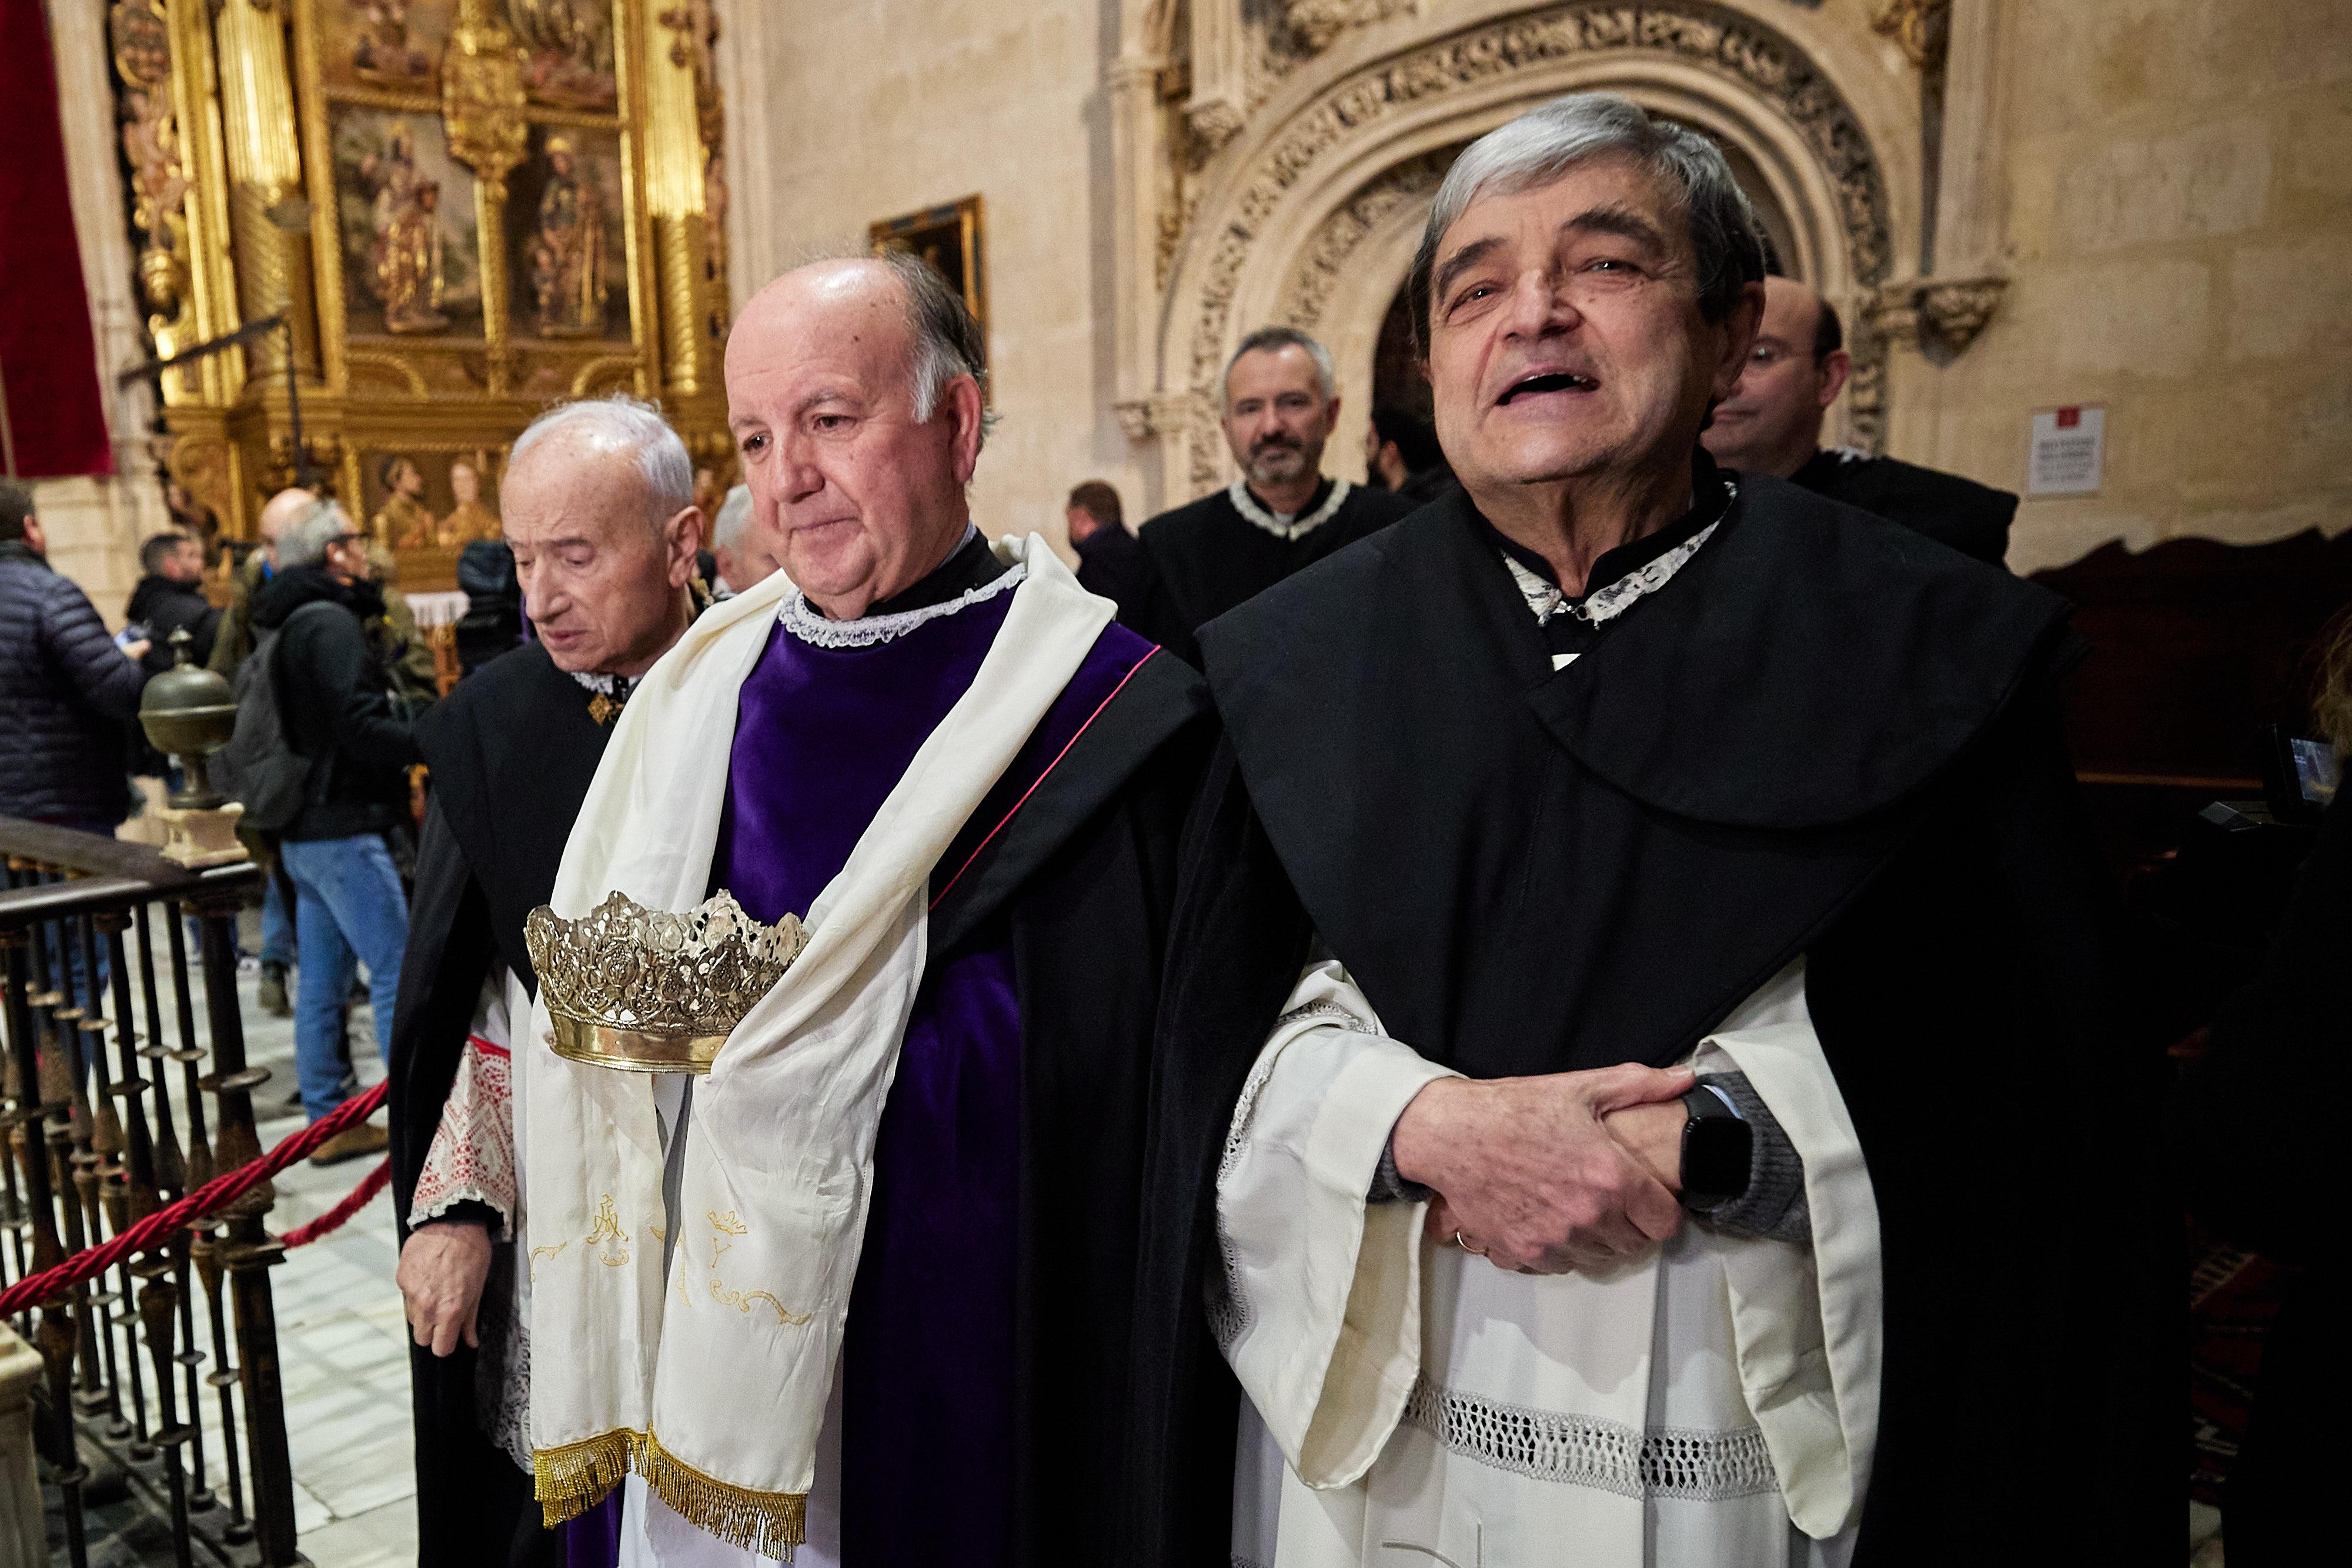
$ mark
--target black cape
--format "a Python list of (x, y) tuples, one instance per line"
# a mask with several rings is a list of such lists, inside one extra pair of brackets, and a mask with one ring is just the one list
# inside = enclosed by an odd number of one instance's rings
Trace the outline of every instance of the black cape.
[(1391, 1035), (1475, 1077), (1675, 1061), (1790, 959), (1804, 956), (1812, 1015), (1869, 1160), (1884, 1233), (1886, 1330), (1881, 1435), (1861, 1546), (1865, 1563), (1978, 1563), (2027, 1541), (2049, 1561), (2151, 1560), (2176, 1534), (2179, 1464), (2177, 1236), (2149, 1135), (2165, 1066), (2126, 1052), (2110, 1006), (2110, 894), (2058, 736), (2051, 684), (2070, 638), (2057, 598), (1780, 481), (1748, 476), (1717, 532), (1669, 584), (1618, 618), (1577, 663), (1554, 673), (1540, 632), (1462, 493), (1276, 589), (1203, 632), (1212, 689), (1227, 729), (1189, 831), (1161, 1024), (1136, 1405), (1151, 1439), (1172, 1457), (1135, 1529), (1181, 1563), (1222, 1561), (1234, 1395), (1199, 1306), (1218, 1156), (1240, 1086), (1315, 936), (1348, 966)]
[[(564, 844), (611, 733), (588, 716), (589, 695), (533, 643), (493, 660), (466, 678), (419, 723), (417, 737), (431, 773), (432, 797), (419, 848), (409, 933), (389, 1057), (391, 1152), (396, 1218), (404, 1242), (415, 1186), (454, 1080), (485, 979), (497, 963), (514, 970), (535, 994), (536, 982), (521, 932), (526, 915), (551, 896)], [(482, 1430), (476, 1413), (477, 1353), (462, 1344), (446, 1359), (411, 1343), (420, 1563), (487, 1568), (553, 1563), (555, 1537), (542, 1529), (530, 1479)]]
[(1991, 565), (2003, 566), (2018, 496), (1947, 473), (1841, 447), (1820, 450), (1790, 477), (1793, 484), (1907, 528)]
[[(1195, 635), (1198, 628), (1293, 574), (1381, 529), (1413, 511), (1417, 503), (1377, 487), (1354, 485), (1334, 515), (1297, 540), (1284, 540), (1244, 518), (1223, 490), (1150, 519), (1140, 530), (1141, 559), (1130, 571), (1129, 595), (1118, 598), (1121, 622), (1198, 667), (1202, 657)], [(1307, 504), (1309, 512), (1323, 504), (1334, 481), (1326, 480)]]
[[(940, 862), (956, 870), (929, 913), (929, 949), (941, 963), (968, 949), (1011, 945), (1023, 1025), (1024, 1109), (1019, 1278), (1015, 1561), (1036, 1564), (1123, 1564), (1132, 1476), (1160, 1461), (1130, 1449), (1128, 1395), (1150, 1058), (1181, 831), (1213, 738), (1204, 682), (1162, 653), (1144, 662), (1044, 776), (1015, 800), (992, 793)], [(580, 692), (533, 648), (496, 661), (459, 686), (425, 739), (440, 788), (418, 887), (393, 1057), (395, 1191), (402, 1218), (446, 1099), (483, 976), (495, 955), (529, 975), (520, 916), (550, 895), (563, 841), (594, 771), (559, 760)], [(481, 1434), (473, 1418), (473, 1356), (463, 1349), (444, 1362), (415, 1351), (421, 1563), (460, 1565), (545, 1563), (553, 1536), (539, 1531), (528, 1479)], [(474, 864), (499, 866), (505, 890), (493, 898)], [(467, 821), (489, 829), (488, 841), (467, 840)], [(533, 848), (509, 847), (507, 833), (529, 835)], [(537, 658), (538, 672), (508, 669)]]

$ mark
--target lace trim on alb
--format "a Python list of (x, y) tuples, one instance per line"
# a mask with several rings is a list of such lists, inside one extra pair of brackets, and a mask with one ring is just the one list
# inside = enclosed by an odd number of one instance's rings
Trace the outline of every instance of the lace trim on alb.
[(808, 604), (804, 594), (795, 590), (783, 602), (779, 617), (785, 630), (807, 645), (828, 649), (868, 648), (900, 637), (930, 622), (979, 604), (1017, 586), (1027, 576), (1026, 563), (1019, 563), (992, 580), (970, 590), (952, 600), (910, 611), (844, 621), (828, 620)]
[(1614, 581), (1588, 594), (1580, 604), (1569, 605), (1562, 591), (1507, 552), (1499, 552), (1523, 598), (1539, 623), (1546, 623), (1564, 608), (1573, 616), (1597, 625), (1621, 615), (1641, 598), (1664, 587), (1715, 533), (1738, 496), (1737, 482), (1725, 480), (1725, 507), (1719, 517), (1684, 543)]
[(1424, 1432), (1453, 1454), (1527, 1478), (1612, 1493), (1625, 1498), (1717, 1501), (1772, 1493), (1780, 1487), (1761, 1430), (1753, 1427), (1727, 1432), (1684, 1428), (1638, 1430), (1614, 1422), (1493, 1401), (1441, 1387), (1423, 1377), (1418, 1379), (1401, 1419)]
[(635, 677), (617, 676), (612, 674), (597, 672), (564, 672), (579, 685), (591, 693), (611, 696), (616, 696), (624, 701), (635, 684)]
[(1331, 491), (1322, 505), (1310, 513), (1286, 520), (1285, 515), (1273, 512), (1259, 504), (1244, 481), (1236, 480), (1228, 487), (1227, 498), (1245, 519), (1260, 528), (1286, 541), (1295, 541), (1333, 517), (1353, 487), (1346, 479), (1333, 479)]
[[(1204, 1283), (1205, 1305), (1213, 1334), (1222, 1348), (1229, 1349), (1255, 1317), (1241, 1287), (1239, 1257), (1220, 1219), (1215, 1226), (1223, 1274)], [(1271, 1076), (1276, 1057), (1263, 1054), (1241, 1089), (1221, 1156), (1216, 1180), (1222, 1185), (1237, 1166), (1244, 1154), (1256, 1103)], [(1276, 1020), (1276, 1030), (1306, 1018), (1328, 1018), (1351, 1030), (1365, 1030), (1365, 1022), (1345, 1008), (1327, 1000), (1317, 1000), (1286, 1012)]]

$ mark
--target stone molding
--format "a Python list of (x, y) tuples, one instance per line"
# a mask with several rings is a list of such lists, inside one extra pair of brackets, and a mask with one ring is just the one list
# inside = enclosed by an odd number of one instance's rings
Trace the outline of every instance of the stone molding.
[[(1287, 195), (1312, 171), (1374, 137), (1386, 120), (1515, 74), (1583, 57), (1607, 56), (1698, 68), (1745, 97), (1760, 100), (1798, 131), (1835, 193), (1855, 284), (1874, 290), (1891, 271), (1893, 244), (1885, 177), (1861, 121), (1839, 90), (1797, 44), (1755, 17), (1702, 0), (1655, 5), (1572, 4), (1537, 8), (1426, 42), (1341, 77), (1305, 106), (1223, 186), (1237, 193), (1217, 206), (1219, 227), (1207, 233), (1190, 224), (1182, 246), (1200, 255), (1197, 288), (1171, 303), (1192, 321), (1183, 354), (1164, 365), (1163, 375), (1205, 396), (1221, 369), (1237, 285), (1270, 221)], [(1309, 259), (1288, 296), (1293, 306), (1313, 313), (1378, 214), (1415, 194), (1416, 175), (1382, 172), (1349, 199), (1307, 246)], [(1849, 439), (1874, 452), (1885, 434), (1884, 345), (1873, 333), (1857, 333), (1854, 391), (1849, 394)], [(1222, 475), (1223, 446), (1212, 417), (1203, 441), (1198, 423), (1187, 455), (1187, 481), (1195, 492), (1213, 488)]]
[(1892, 346), (1940, 349), (1948, 359), (1964, 350), (1984, 329), (1998, 308), (2009, 280), (2002, 276), (1959, 278), (1906, 279), (1881, 287), (1864, 311), (1874, 331)]

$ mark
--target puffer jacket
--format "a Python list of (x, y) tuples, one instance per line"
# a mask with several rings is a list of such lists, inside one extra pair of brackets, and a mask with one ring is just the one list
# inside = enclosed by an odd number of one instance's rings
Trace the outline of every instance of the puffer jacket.
[[(395, 705), (384, 663), (363, 628), (383, 614), (383, 592), (373, 581), (342, 582), (318, 566), (282, 569), (252, 597), (252, 625), (260, 635), (286, 628), (275, 649), (280, 710), (288, 738), (299, 754), (314, 758), (308, 804), (279, 837), (299, 842), (387, 831), (406, 818), (408, 793), (407, 768), (422, 761), (408, 712)], [(294, 611), (320, 601), (339, 607), (341, 613), (307, 616), (289, 625)]]
[(86, 594), (20, 540), (0, 543), (0, 814), (108, 832), (128, 815), (131, 799), (125, 773), (127, 723), (135, 717), (148, 672), (120, 652)]

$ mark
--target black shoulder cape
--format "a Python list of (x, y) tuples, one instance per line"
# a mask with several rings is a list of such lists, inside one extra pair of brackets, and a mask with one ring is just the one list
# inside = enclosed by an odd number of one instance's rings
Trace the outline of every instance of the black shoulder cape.
[[(1347, 965), (1394, 1037), (1481, 1078), (1677, 1059), (1790, 959), (1805, 956), (1811, 1011), (1869, 1158), (1883, 1227), (1888, 1333), (1880, 1444), (1863, 1547), (1876, 1563), (1979, 1562), (2004, 1540), (2050, 1541), (2053, 1561), (2110, 1561), (2168, 1527), (2177, 1458), (2165, 1334), (2176, 1312), (2148, 1125), (2163, 1065), (2126, 1056), (2109, 1002), (2109, 896), (2057, 734), (2050, 683), (2069, 640), (2056, 597), (1775, 479), (1748, 476), (1717, 532), (1664, 590), (1635, 604), (1576, 663), (1555, 674), (1538, 628), (1460, 493), (1260, 597), (1202, 635), (1225, 737), (1188, 835), (1158, 1060), (1138, 1411), (1171, 1453), (1209, 1456), (1169, 1473), (1139, 1531), (1172, 1534), (1229, 1475), (1232, 1391), (1198, 1305), (1216, 1161), (1237, 1092), (1315, 936)], [(1993, 1452), (2003, 1475), (1998, 1517), (1969, 1500)], [(1205, 1531), (1166, 1562), (1205, 1561)], [(2056, 1210), (2095, 1190), (2095, 1215)]]
[[(1370, 535), (1413, 511), (1415, 503), (1375, 487), (1353, 485), (1334, 516), (1296, 540), (1283, 540), (1243, 517), (1223, 489), (1148, 520), (1140, 530), (1141, 558), (1129, 572), (1132, 597), (1120, 599), (1122, 622), (1198, 667), (1197, 629), (1291, 575)], [(1318, 491), (1315, 504), (1320, 505), (1328, 491)]]
[(2011, 526), (2019, 504), (2018, 496), (1953, 475), (1882, 456), (1870, 457), (1837, 449), (1819, 451), (1791, 478), (1795, 484), (1843, 504), (1890, 520), (1994, 566), (2004, 564)]

